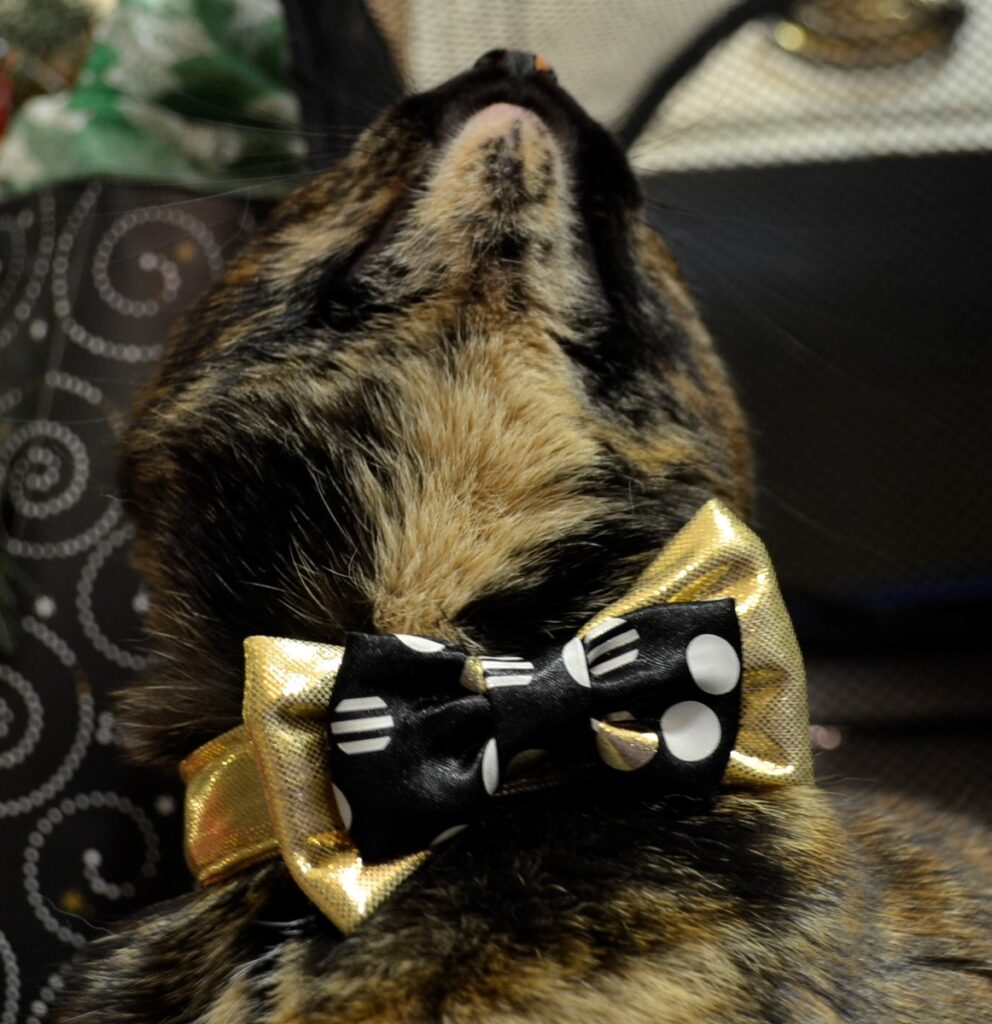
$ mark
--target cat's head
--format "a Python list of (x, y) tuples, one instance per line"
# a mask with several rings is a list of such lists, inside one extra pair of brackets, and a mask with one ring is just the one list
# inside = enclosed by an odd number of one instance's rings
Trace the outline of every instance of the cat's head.
[(125, 716), (139, 754), (171, 761), (240, 720), (241, 640), (254, 632), (336, 642), (349, 630), (431, 634), (470, 649), (512, 652), (574, 630), (631, 582), (674, 531), (714, 494), (740, 509), (747, 501), (747, 450), (739, 409), (665, 245), (644, 222), (637, 183), (621, 150), (533, 57), (493, 50), (472, 69), (432, 91), (405, 99), (381, 117), (340, 164), (290, 196), (186, 320), (135, 412), (125, 443), (123, 489), (138, 530), (137, 558), (153, 598), (149, 624), (165, 656), (159, 668), (126, 699)]

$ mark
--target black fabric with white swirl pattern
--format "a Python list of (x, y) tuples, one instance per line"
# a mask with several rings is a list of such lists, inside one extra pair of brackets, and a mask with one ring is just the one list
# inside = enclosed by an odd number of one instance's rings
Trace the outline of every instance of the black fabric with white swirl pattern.
[[(416, 636), (349, 634), (329, 713), (330, 765), (339, 812), (363, 858), (372, 864), (422, 850), (455, 834), (483, 814), (517, 756), (541, 750), (564, 765), (600, 764), (605, 775), (648, 783), (654, 791), (713, 797), (719, 785), (736, 738), (740, 712), (741, 641), (732, 599), (651, 607), (605, 622), (582, 638), (526, 656), (471, 657), (434, 640)], [(651, 740), (642, 761), (619, 772), (597, 757), (597, 733), (612, 724)]]
[(251, 227), (254, 204), (132, 182), (77, 182), (0, 204), (0, 876), (6, 884), (0, 904), (0, 1024), (44, 1024), (60, 995), (70, 957), (114, 922), (156, 901), (177, 896), (190, 886), (182, 852), (181, 793), (173, 781), (124, 761), (112, 695), (131, 685), (150, 655), (140, 627), (150, 599), (127, 561), (132, 532), (114, 490), (120, 428), (138, 387), (145, 381), (179, 315), (202, 293)]

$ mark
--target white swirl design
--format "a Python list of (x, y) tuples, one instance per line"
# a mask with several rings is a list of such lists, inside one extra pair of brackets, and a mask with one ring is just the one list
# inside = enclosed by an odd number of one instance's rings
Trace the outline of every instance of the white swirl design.
[[(212, 231), (202, 222), (185, 210), (175, 206), (137, 208), (128, 212), (113, 223), (100, 239), (92, 265), (93, 280), (97, 293), (106, 304), (120, 314), (137, 318), (155, 316), (178, 296), (182, 283), (177, 264), (166, 256), (149, 249), (138, 257), (138, 266), (142, 271), (158, 273), (163, 282), (157, 299), (132, 299), (121, 294), (110, 281), (109, 269), (114, 251), (124, 237), (135, 229), (151, 223), (168, 225), (179, 229), (197, 244), (214, 278), (221, 272), (223, 265), (222, 249)], [(58, 239), (52, 267), (53, 310), (70, 340), (95, 355), (129, 363), (153, 362), (162, 352), (162, 344), (146, 345), (116, 342), (91, 332), (73, 317), (69, 273), (72, 250), (77, 236), (96, 203), (101, 191), (99, 183), (91, 183), (83, 193), (68, 218)]]
[[(99, 462), (105, 448), (112, 444), (110, 436), (89, 447), (63, 420), (31, 420), (14, 430), (0, 446), (0, 491), (5, 491), (12, 507), (20, 519), (37, 522), (61, 515), (72, 509), (87, 495), (88, 504), (103, 497), (103, 491), (91, 479), (91, 449)], [(93, 525), (74, 536), (61, 540), (31, 541), (15, 536), (4, 537), (4, 546), (13, 556), (37, 560), (73, 557), (90, 548), (114, 528), (121, 516), (120, 504), (111, 496), (108, 504)], [(84, 424), (105, 422), (112, 429), (118, 416), (95, 385), (60, 371), (48, 371), (41, 384), (45, 392), (60, 392), (85, 402), (90, 415), (79, 419)], [(33, 394), (19, 387), (0, 396), (0, 414), (8, 415)]]
[(51, 542), (29, 542), (14, 538), (7, 538), (6, 546), (9, 553), (18, 557), (41, 560), (73, 557), (91, 547), (116, 526), (122, 515), (118, 502), (114, 501), (91, 527), (68, 540)]
[(130, 299), (121, 294), (112, 284), (109, 274), (110, 259), (117, 242), (138, 223), (144, 222), (141, 216), (155, 211), (142, 210), (130, 213), (116, 222), (102, 237), (95, 253), (92, 268), (93, 280), (101, 299), (112, 308), (124, 315), (136, 317), (149, 317), (157, 315), (163, 303), (170, 303), (177, 297), (181, 284), (181, 279), (175, 262), (161, 254), (147, 249), (138, 259), (139, 269), (148, 272), (158, 272), (162, 280), (162, 286), (157, 299), (146, 300)]
[[(55, 240), (55, 201), (52, 194), (46, 192), (39, 195), (40, 231), (36, 253), (29, 278), (13, 310), (13, 316), (0, 327), (0, 351), (16, 336), (22, 324), (28, 320), (43, 289), (43, 284), (51, 263)], [(13, 233), (11, 266), (4, 268), (4, 276), (0, 291), (4, 297), (0, 304), (0, 309), (10, 300), (24, 269), (23, 263), (17, 266), (17, 235), (26, 240), (25, 232), (34, 224), (34, 214), (29, 207), (3, 220), (13, 220)], [(44, 336), (36, 325), (32, 325), (31, 336), (39, 340)], [(43, 325), (44, 321), (37, 321), (37, 325)], [(47, 324), (44, 331), (47, 335)]]
[(2, 1009), (0, 1013), (0, 1024), (16, 1024), (20, 998), (20, 975), (17, 961), (12, 948), (4, 933), (0, 930), (0, 962), (3, 966), (4, 984), (4, 997)]
[(132, 671), (139, 671), (146, 667), (149, 658), (127, 650), (112, 641), (100, 628), (94, 612), (93, 592), (98, 575), (110, 557), (133, 537), (134, 529), (129, 523), (99, 543), (87, 559), (78, 581), (76, 602), (79, 620), (84, 632), (96, 650), (109, 660)]
[(29, 1005), (30, 1013), (26, 1016), (24, 1024), (41, 1024), (55, 1001), (64, 988), (65, 984), (62, 971), (69, 965), (65, 964), (57, 970), (49, 974), (45, 984), (41, 986), (37, 997)]
[[(76, 690), (78, 715), (76, 733), (67, 753), (50, 777), (38, 786), (20, 796), (0, 801), (0, 820), (14, 817), (35, 810), (63, 790), (73, 778), (93, 740), (95, 715), (94, 700), (89, 688), (83, 683), (77, 683)], [(64, 641), (47, 626), (28, 615), (22, 621), (22, 627), (27, 634), (36, 638), (50, 650), (66, 669), (75, 669), (78, 663), (75, 654)]]
[[(30, 833), (23, 854), (23, 882), (29, 906), (44, 927), (61, 941), (78, 948), (87, 942), (86, 936), (60, 920), (51, 909), (52, 902), (43, 895), (40, 879), (40, 865), (47, 840), (60, 825), (78, 813), (94, 810), (110, 810), (124, 815), (137, 827), (143, 841), (144, 857), (138, 873), (145, 880), (156, 876), (161, 855), (159, 837), (148, 816), (130, 800), (113, 791), (96, 791), (64, 799), (39, 819)], [(98, 871), (102, 858), (96, 850), (88, 850), (84, 853), (81, 873), (94, 894), (111, 899), (133, 896), (137, 891), (134, 883), (108, 883)]]
[(155, 779), (118, 763), (119, 731), (106, 697), (144, 665), (143, 651), (130, 645), (148, 601), (125, 558), (124, 508), (114, 493), (114, 472), (122, 409), (146, 377), (176, 317), (222, 270), (223, 253), (249, 230), (243, 201), (185, 201), (182, 193), (154, 189), (135, 200), (135, 184), (69, 184), (0, 206), (0, 498), (7, 512), (0, 530), (0, 560), (19, 585), (18, 645), (0, 656), (0, 857), (8, 890), (0, 898), (0, 1024), (49, 1024), (57, 1012), (67, 959), (94, 931), (78, 915), (108, 923), (149, 897), (173, 895), (175, 880), (158, 879), (165, 834), (178, 832), (181, 806), (173, 792), (161, 792)]
[(74, 669), (77, 665), (77, 659), (71, 648), (53, 630), (37, 619), (31, 616), (25, 616), (21, 622), (21, 627), (25, 634), (35, 637), (49, 649), (67, 669)]
[[(0, 770), (9, 769), (21, 763), (31, 755), (41, 737), (44, 724), (43, 706), (36, 690), (22, 675), (7, 665), (0, 663), (0, 680), (10, 687), (21, 699), (27, 713), (27, 721), (20, 739), (9, 749), (0, 751)], [(9, 734), (13, 715), (5, 701), (0, 703), (0, 723), (4, 724), (0, 735), (0, 739), (5, 739)]]
[(64, 512), (76, 504), (85, 490), (89, 477), (89, 458), (86, 447), (76, 434), (62, 423), (36, 419), (14, 431), (0, 448), (0, 488), (7, 481), (7, 493), (16, 512), (28, 519), (44, 519)]

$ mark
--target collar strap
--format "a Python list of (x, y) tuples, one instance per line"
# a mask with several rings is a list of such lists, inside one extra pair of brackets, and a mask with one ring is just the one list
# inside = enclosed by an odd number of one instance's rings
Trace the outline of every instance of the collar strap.
[[(433, 804), (439, 772), (426, 771), (427, 786), (390, 808), (376, 803), (384, 780), (411, 777), (421, 764), (395, 761), (397, 752), (422, 746), (399, 741), (418, 725), (417, 714), (395, 709), (417, 657), (434, 658), (427, 676), (456, 672), (460, 697), (443, 696), (453, 723), (469, 712), (487, 715), (478, 749), (456, 752), (467, 772), (457, 798), (476, 807), (504, 776), (510, 748), (497, 758), (485, 731), (507, 721), (504, 682), (522, 675), (499, 664), (507, 659), (469, 658), (424, 637), (352, 637), (345, 647), (279, 638), (247, 638), (244, 724), (196, 750), (180, 767), (186, 785), (186, 854), (191, 869), (201, 885), (215, 882), (280, 855), (305, 893), (343, 932), (350, 932), (430, 855), (426, 835), (440, 825), (421, 814), (406, 817), (415, 827), (398, 835), (392, 827), (396, 807)], [(627, 675), (614, 685), (620, 704), (591, 687), (593, 733), (592, 744), (605, 764), (636, 777), (652, 771), (680, 747), (675, 728), (666, 729), (666, 713), (645, 727), (645, 707), (674, 712), (671, 694), (695, 684), (701, 700), (676, 702), (711, 708), (719, 718), (723, 745), (706, 764), (714, 785), (755, 788), (812, 782), (804, 668), (767, 552), (758, 538), (722, 503), (713, 499), (668, 543), (631, 591), (591, 620), (556, 656), (514, 659), (534, 666), (532, 691), (550, 692), (568, 672), (582, 686), (598, 668), (632, 670), (615, 663), (631, 653), (631, 632), (636, 633), (641, 667), (655, 665), (654, 687), (650, 678)], [(656, 654), (665, 644), (650, 637), (670, 637), (678, 616), (664, 620), (665, 605), (684, 617), (691, 603), (706, 611), (700, 631), (712, 649), (693, 659), (691, 643), (664, 667)], [(675, 781), (660, 775), (659, 787), (690, 792), (707, 773), (687, 774), (678, 768)], [(739, 681), (728, 676), (728, 645), (738, 659)], [(436, 837), (435, 843), (459, 831), (460, 820)], [(359, 813), (367, 824), (364, 834), (357, 823)]]

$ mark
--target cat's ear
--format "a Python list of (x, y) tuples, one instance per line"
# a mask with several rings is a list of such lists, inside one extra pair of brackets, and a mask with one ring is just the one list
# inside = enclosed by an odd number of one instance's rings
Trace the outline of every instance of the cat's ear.
[(302, 125), (305, 132), (311, 166), (318, 171), (325, 169), (337, 156), (346, 151), (357, 136), (379, 113), (400, 99), (404, 92), (402, 80), (385, 41), (361, 0), (336, 0), (332, 3), (312, 0), (282, 0), (289, 36), (292, 83), (300, 101)]

